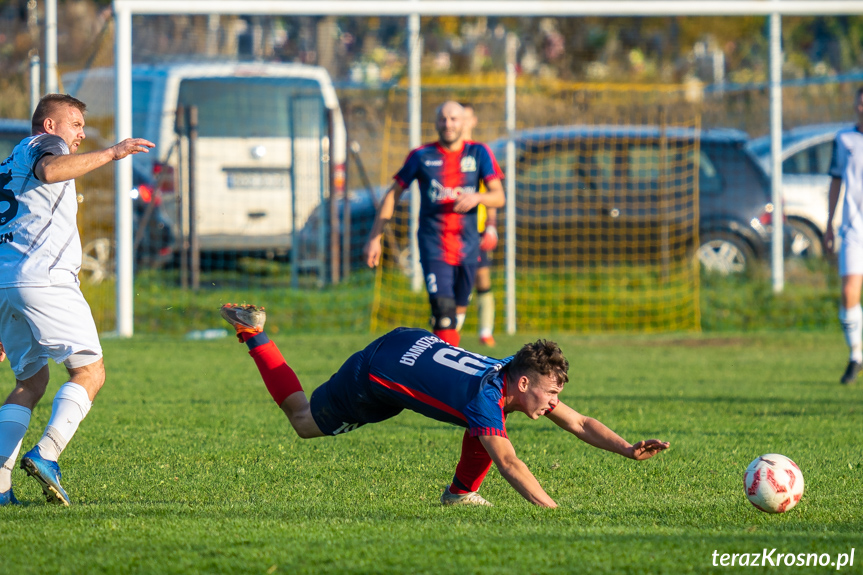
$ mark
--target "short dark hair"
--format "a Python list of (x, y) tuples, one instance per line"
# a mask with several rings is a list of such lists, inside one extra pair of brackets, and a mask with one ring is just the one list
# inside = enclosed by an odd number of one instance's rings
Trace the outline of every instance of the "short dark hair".
[(44, 131), (44, 120), (49, 117), (61, 106), (71, 106), (77, 108), (83, 115), (86, 111), (86, 104), (79, 100), (68, 94), (45, 94), (40, 100), (32, 116), (31, 127), (32, 132), (35, 133)]
[(472, 110), (474, 109), (473, 105), (469, 102), (459, 102), (459, 105), (466, 110)]
[(554, 377), (561, 386), (568, 382), (568, 373), (569, 363), (556, 342), (540, 339), (532, 343), (525, 344), (516, 354), (507, 367), (507, 371), (514, 380), (524, 375), (534, 384), (536, 375)]

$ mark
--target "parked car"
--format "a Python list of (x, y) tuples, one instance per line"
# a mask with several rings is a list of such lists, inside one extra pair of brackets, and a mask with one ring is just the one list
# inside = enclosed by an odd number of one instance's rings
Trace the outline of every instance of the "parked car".
[[(376, 187), (372, 189), (351, 190), (348, 194), (350, 205), (350, 253), (349, 257), (351, 268), (355, 270), (367, 267), (362, 252), (372, 228), (376, 212), (376, 206), (386, 191), (387, 187)], [(329, 204), (326, 202), (317, 206), (298, 235), (298, 249), (300, 268), (307, 269), (324, 265), (327, 260), (326, 252), (329, 248), (329, 236), (321, 237), (321, 222), (329, 222)], [(344, 236), (344, 198), (338, 197), (336, 207), (339, 217), (339, 237), (341, 242)], [(325, 253), (321, 255), (321, 246)]]
[[(133, 201), (133, 223), (136, 265), (147, 267), (160, 267), (172, 260), (176, 246), (171, 219), (162, 206), (161, 191), (157, 191), (157, 184), (154, 177), (137, 168), (133, 172), (133, 187), (131, 194)], [(111, 274), (113, 269), (113, 238), (104, 237), (93, 239), (83, 246), (84, 256), (82, 271), (92, 281), (97, 283)], [(31, 134), (31, 124), (30, 120), (0, 119), (0, 162), (11, 154), (13, 149), (20, 141)], [(99, 141), (99, 134), (88, 130), (87, 143), (91, 136)], [(113, 190), (99, 190), (103, 194), (110, 194), (113, 199)], [(113, 207), (107, 212), (113, 215)], [(108, 205), (114, 205), (111, 198)], [(140, 227), (143, 221), (144, 227)]]
[[(687, 241), (686, 225), (695, 225), (693, 208), (685, 203), (697, 181), (685, 167), (695, 161), (691, 154), (698, 148), (698, 223), (700, 244), (692, 247), (704, 268), (723, 273), (744, 271), (754, 260), (770, 254), (773, 212), (768, 177), (743, 148), (748, 139), (747, 133), (729, 129), (696, 130), (684, 128), (669, 128), (663, 132), (658, 126), (605, 126), (573, 125), (525, 130), (515, 133), (517, 165), (517, 195), (534, 197), (528, 205), (533, 213), (519, 213), (519, 217), (539, 217), (541, 225), (556, 227), (563, 231), (566, 224), (574, 232), (560, 236), (569, 240), (566, 250), (570, 253), (593, 250), (597, 259), (631, 258), (642, 247), (617, 240), (614, 245), (597, 246), (595, 242), (604, 236), (622, 237), (640, 235), (641, 245), (661, 246), (655, 250), (681, 248), (674, 242)], [(500, 162), (504, 164), (506, 140), (492, 142), (491, 148)], [(569, 195), (576, 200), (562, 207), (546, 199)], [(662, 243), (663, 228), (678, 230)], [(661, 253), (644, 253), (641, 259), (662, 257)], [(660, 168), (664, 160), (672, 167), (664, 173)], [(668, 211), (667, 206), (679, 206), (676, 210)]]
[[(849, 124), (819, 124), (798, 127), (782, 132), (782, 159), (784, 211), (792, 234), (790, 251), (792, 255), (804, 257), (819, 257), (823, 255), (822, 239), (826, 230), (828, 210), (828, 192), (831, 178), (829, 172), (834, 138), (837, 132)], [(772, 171), (770, 135), (750, 140), (746, 148), (769, 175)], [(841, 201), (834, 219), (835, 232), (841, 222)]]

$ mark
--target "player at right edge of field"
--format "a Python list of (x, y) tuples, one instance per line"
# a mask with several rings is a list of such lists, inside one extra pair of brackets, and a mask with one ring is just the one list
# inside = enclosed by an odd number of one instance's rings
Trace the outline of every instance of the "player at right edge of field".
[(860, 304), (863, 284), (863, 86), (856, 91), (855, 101), (856, 125), (840, 130), (835, 137), (829, 173), (832, 177), (828, 197), (828, 218), (823, 241), (826, 254), (834, 253), (834, 241), (833, 221), (843, 181), (845, 186), (841, 227), (838, 231), (842, 241), (838, 257), (839, 274), (841, 279), (841, 296), (838, 317), (850, 352), (848, 364), (839, 382), (847, 385), (855, 382), (863, 366), (863, 309)]
[(440, 499), (443, 505), (491, 505), (477, 493), (493, 462), (508, 483), (529, 502), (544, 507), (558, 507), (524, 463), (517, 456), (506, 430), (507, 415), (520, 411), (534, 421), (543, 416), (590, 445), (637, 460), (647, 459), (668, 448), (670, 443), (652, 439), (630, 444), (596, 419), (582, 415), (560, 401), (558, 396), (568, 379), (569, 364), (556, 343), (544, 340), (526, 344), (513, 356), (498, 360), (454, 347), (423, 329), (397, 328), (352, 355), (329, 380), (314, 390), (309, 401), (295, 373), (263, 330), (266, 317), (264, 310), (253, 305), (225, 304), (220, 315), (234, 326), (239, 340), (246, 343), (267, 388), (301, 439), (333, 436), (394, 417), (406, 408), (435, 420), (464, 427), (461, 456), (451, 485), (444, 489)]

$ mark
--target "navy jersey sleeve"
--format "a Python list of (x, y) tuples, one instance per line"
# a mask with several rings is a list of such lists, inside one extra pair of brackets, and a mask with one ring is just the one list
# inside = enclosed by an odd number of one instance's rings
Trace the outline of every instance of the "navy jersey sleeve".
[(503, 179), (504, 175), (493, 154), (486, 144), (481, 144), (477, 153), (477, 158), (479, 166), (479, 177), (484, 181), (491, 181), (497, 179)]
[(394, 175), (394, 179), (403, 189), (407, 189), (410, 185), (418, 176), (421, 163), (419, 157), (418, 150), (413, 150), (407, 157), (404, 164), (400, 170)]
[(468, 431), (471, 437), (487, 435), (500, 436), (506, 438), (505, 419), (503, 409), (504, 395), (502, 379), (488, 380), (481, 388), (478, 394), (466, 407), (464, 411), (467, 421)]

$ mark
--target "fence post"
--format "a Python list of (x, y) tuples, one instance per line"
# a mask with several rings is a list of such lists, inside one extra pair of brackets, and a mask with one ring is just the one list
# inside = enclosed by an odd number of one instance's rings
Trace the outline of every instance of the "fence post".
[(189, 171), (189, 222), (191, 277), (191, 288), (196, 291), (200, 286), (200, 250), (197, 223), (196, 172), (196, 152), (198, 132), (198, 110), (197, 106), (190, 106), (189, 111), (189, 120), (188, 124), (189, 136), (189, 151), (188, 155)]
[(781, 39), (782, 33), (780, 13), (773, 13), (770, 17), (770, 114), (771, 160), (772, 165), (771, 178), (772, 204), (774, 208), (772, 216), (773, 229), (772, 240), (772, 284), (774, 293), (781, 293), (784, 288), (784, 246), (782, 180), (782, 86), (782, 54)]
[[(343, 169), (343, 181), (342, 185), (343, 197), (342, 236), (342, 276), (343, 280), (348, 280), (351, 272), (351, 209), (348, 192), (348, 170), (350, 158), (347, 148), (350, 142), (349, 135), (349, 122), (344, 120), (345, 128), (345, 155)], [(342, 110), (351, 110), (349, 100), (345, 100), (345, 106)]]
[(507, 334), (514, 334), (516, 330), (516, 184), (516, 165), (515, 144), (513, 137), (516, 126), (516, 53), (519, 39), (511, 33), (507, 36), (506, 91), (506, 125), (509, 138), (506, 147), (506, 172), (505, 176), (506, 190), (506, 226), (505, 235), (506, 241), (505, 262), (506, 284), (506, 310)]
[(333, 156), (334, 148), (334, 135), (333, 110), (326, 107), (328, 149), (326, 153), (328, 170), (329, 210), (330, 231), (329, 235), (330, 253), (330, 281), (333, 285), (340, 282), (340, 253), (339, 230), (339, 218), (337, 202), (337, 192), (335, 184), (335, 164)]

